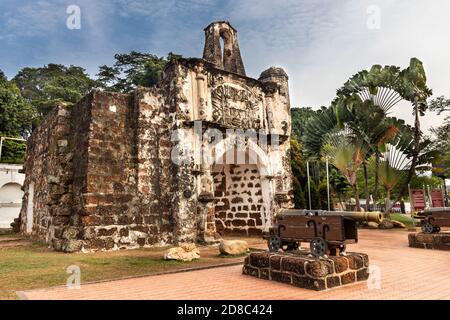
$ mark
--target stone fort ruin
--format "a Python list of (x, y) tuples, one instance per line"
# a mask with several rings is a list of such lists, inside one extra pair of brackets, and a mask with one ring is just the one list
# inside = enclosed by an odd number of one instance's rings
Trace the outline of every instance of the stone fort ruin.
[(271, 226), (273, 217), (279, 209), (292, 207), (292, 181), (290, 163), (290, 132), (291, 128), (288, 77), (281, 68), (270, 68), (255, 79), (246, 76), (237, 40), (237, 32), (228, 22), (218, 21), (205, 28), (205, 42), (203, 58), (173, 59), (166, 66), (163, 77), (154, 88), (138, 88), (131, 94), (120, 94), (94, 90), (73, 107), (58, 106), (42, 122), (29, 139), (24, 168), (26, 174), (23, 203), (20, 215), (20, 231), (45, 241), (54, 249), (69, 252), (78, 251), (109, 250), (191, 242), (207, 244), (216, 242), (222, 235), (259, 235)]

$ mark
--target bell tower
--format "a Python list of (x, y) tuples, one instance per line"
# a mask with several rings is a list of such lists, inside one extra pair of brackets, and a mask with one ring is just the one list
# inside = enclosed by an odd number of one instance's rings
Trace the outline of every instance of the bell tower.
[(210, 23), (204, 30), (205, 32), (205, 43), (203, 55), (203, 59), (214, 64), (218, 68), (245, 76), (245, 71), (240, 52), (237, 36), (237, 32), (228, 21), (218, 21)]

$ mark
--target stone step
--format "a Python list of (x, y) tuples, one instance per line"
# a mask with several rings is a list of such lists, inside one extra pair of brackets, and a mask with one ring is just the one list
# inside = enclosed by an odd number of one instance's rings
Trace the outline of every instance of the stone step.
[(11, 235), (7, 235), (9, 236), (4, 236), (0, 237), (0, 248), (4, 248), (19, 247), (24, 246), (31, 245), (31, 241), (27, 239), (22, 238), (19, 236)]
[(14, 241), (25, 240), (19, 237), (13, 236), (3, 236), (5, 237), (0, 237), (0, 243), (2, 243)]

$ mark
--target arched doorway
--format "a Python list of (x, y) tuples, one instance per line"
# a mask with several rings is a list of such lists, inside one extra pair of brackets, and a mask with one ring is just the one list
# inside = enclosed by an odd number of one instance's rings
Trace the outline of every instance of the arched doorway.
[[(211, 171), (214, 182), (215, 224), (217, 232), (223, 235), (236, 235), (249, 236), (260, 235), (271, 226), (272, 220), (272, 196), (273, 192), (271, 175), (269, 175), (270, 167), (267, 156), (260, 147), (255, 144), (247, 146), (249, 147), (245, 152), (239, 151), (238, 153), (235, 148), (229, 149), (216, 159)], [(245, 161), (237, 161), (238, 157), (241, 152), (241, 159), (245, 159)]]
[(0, 188), (0, 228), (10, 228), (10, 224), (13, 222), (15, 218), (18, 218), (22, 201), (23, 193), (21, 189), (21, 185), (12, 181), (11, 183), (7, 183)]

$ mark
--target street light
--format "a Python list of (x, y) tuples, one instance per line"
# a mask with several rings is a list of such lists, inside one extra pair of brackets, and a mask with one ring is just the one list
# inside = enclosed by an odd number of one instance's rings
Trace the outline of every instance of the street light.
[(330, 189), (329, 172), (329, 160), (327, 156), (326, 159), (326, 170), (327, 188), (327, 195), (328, 211), (331, 211), (330, 196)]

